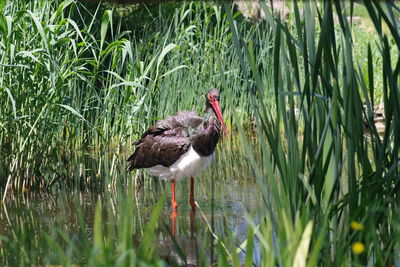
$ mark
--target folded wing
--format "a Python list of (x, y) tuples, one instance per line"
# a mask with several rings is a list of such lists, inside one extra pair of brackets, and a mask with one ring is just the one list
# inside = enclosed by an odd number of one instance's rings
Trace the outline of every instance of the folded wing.
[(178, 160), (183, 154), (187, 152), (191, 144), (188, 127), (195, 127), (201, 123), (202, 119), (194, 112), (180, 112), (175, 115), (159, 121), (144, 133), (139, 141), (135, 142), (136, 148), (133, 154), (128, 159), (128, 163), (127, 170), (130, 171), (134, 169), (152, 167), (157, 165), (161, 165), (168, 167)]

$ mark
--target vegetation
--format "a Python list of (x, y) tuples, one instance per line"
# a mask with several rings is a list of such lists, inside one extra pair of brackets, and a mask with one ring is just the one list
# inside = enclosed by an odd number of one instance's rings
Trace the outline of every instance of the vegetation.
[[(259, 222), (250, 223), (247, 242), (236, 248), (233, 237), (215, 238), (218, 265), (241, 265), (237, 252), (242, 248), (247, 252), (243, 262), (247, 267), (253, 264), (254, 239), (258, 239), (261, 252), (261, 265), (270, 266), (395, 265), (400, 237), (397, 209), (399, 181), (399, 123), (400, 101), (398, 88), (400, 35), (397, 25), (400, 11), (394, 2), (364, 1), (289, 2), (290, 14), (284, 19), (262, 2), (261, 7), (266, 16), (266, 21), (247, 21), (228, 4), (196, 3), (170, 4), (175, 13), (163, 12), (163, 5), (149, 9), (155, 19), (143, 20), (145, 27), (132, 26), (129, 15), (120, 16), (113, 6), (94, 6), (71, 0), (61, 1), (1, 1), (0, 36), (0, 152), (3, 157), (0, 163), (0, 184), (4, 192), (33, 190), (37, 188), (115, 188), (131, 183), (124, 173), (124, 151), (152, 121), (181, 109), (203, 108), (203, 93), (210, 87), (220, 87), (226, 100), (223, 108), (230, 129), (240, 134), (243, 144), (242, 159), (251, 166), (264, 203)], [(112, 216), (107, 231), (101, 227), (105, 208), (97, 204), (93, 238), (85, 240), (84, 258), (71, 256), (50, 236), (34, 239), (53, 249), (54, 258), (42, 258), (28, 253), (31, 243), (23, 244), (24, 257), (19, 260), (7, 256), (16, 243), (4, 243), (0, 252), (6, 265), (56, 263), (58, 257), (63, 265), (75, 264), (106, 265), (163, 264), (158, 257), (152, 240), (165, 193), (160, 199), (143, 233), (140, 247), (131, 243), (133, 204), (122, 202), (116, 238)], [(384, 102), (385, 131), (380, 137), (373, 122), (374, 104)], [(364, 31), (352, 20), (354, 12), (359, 12), (374, 31)], [(15, 240), (28, 240), (32, 232), (21, 224), (15, 232)], [(250, 141), (247, 130), (254, 128), (257, 142)], [(228, 173), (236, 162), (232, 162), (219, 172)], [(66, 243), (77, 249), (71, 239), (64, 235)], [(371, 126), (368, 134), (364, 130), (364, 119)], [(87, 162), (88, 157), (96, 157), (95, 166)], [(130, 12), (144, 12), (140, 6)], [(209, 264), (204, 256), (202, 263)]]
[[(372, 51), (372, 44), (364, 41), (364, 51), (357, 51), (362, 57), (361, 63), (355, 55), (354, 44), (359, 41), (354, 37), (352, 18), (355, 2), (328, 1), (318, 4), (305, 2), (302, 10), (293, 2), (294, 24), (267, 16), (274, 41), (272, 56), (273, 60), (273, 88), (275, 95), (276, 113), (265, 108), (265, 86), (258, 77), (257, 64), (252, 60), (257, 56), (250, 43), (241, 42), (241, 35), (237, 30), (237, 53), (242, 56), (243, 67), (251, 68), (256, 85), (257, 103), (255, 107), (262, 160), (258, 162), (247, 143), (249, 154), (266, 206), (266, 220), (260, 224), (260, 239), (267, 257), (262, 258), (265, 265), (281, 264), (285, 266), (294, 264), (323, 265), (365, 265), (369, 263), (382, 266), (394, 264), (398, 243), (392, 238), (398, 236), (397, 225), (399, 218), (396, 214), (397, 193), (399, 173), (399, 162), (398, 113), (400, 105), (397, 84), (400, 65), (398, 54), (400, 32), (395, 26), (398, 22), (398, 7), (392, 2), (365, 1), (361, 3), (367, 11), (377, 32), (377, 51)], [(373, 119), (377, 83), (376, 76), (378, 67), (382, 81), (382, 96), (385, 107), (386, 128), (382, 138), (378, 135)], [(368, 135), (364, 133), (364, 117), (372, 128)], [(382, 32), (383, 24), (387, 25), (389, 33)], [(261, 2), (264, 12), (270, 12), (265, 4)], [(295, 107), (299, 107), (299, 116), (295, 116)], [(376, 64), (376, 58), (380, 58), (382, 65)], [(276, 235), (275, 244), (270, 232)], [(335, 18), (340, 24), (335, 28)], [(364, 61), (368, 67), (361, 68)]]
[[(104, 169), (111, 169), (99, 162), (99, 166), (86, 166), (81, 160), (89, 153), (107, 154), (116, 160), (125, 149), (155, 120), (183, 109), (204, 109), (204, 92), (220, 83), (219, 65), (228, 70), (226, 77), (235, 97), (223, 103), (227, 121), (230, 121), (231, 106), (241, 110), (240, 121), (247, 121), (251, 110), (250, 95), (241, 91), (252, 82), (242, 78), (233, 47), (226, 18), (220, 8), (205, 4), (184, 3), (172, 16), (167, 16), (162, 12), (147, 24), (134, 27), (123, 17), (113, 16), (113, 11), (107, 9), (101, 13), (99, 8), (90, 8), (77, 1), (3, 1), (1, 26), (2, 50), (0, 57), (2, 78), (0, 82), (1, 88), (1, 154), (6, 156), (0, 163), (0, 186), (3, 190), (7, 187), (22, 191), (36, 188), (83, 187), (94, 187), (101, 180), (101, 186), (115, 185), (117, 177), (115, 171), (96, 179)], [(254, 26), (248, 36), (258, 33), (260, 40), (260, 52), (267, 49), (261, 41), (263, 37), (262, 31)], [(78, 161), (73, 160), (78, 153)], [(83, 173), (90, 169), (90, 174)]]

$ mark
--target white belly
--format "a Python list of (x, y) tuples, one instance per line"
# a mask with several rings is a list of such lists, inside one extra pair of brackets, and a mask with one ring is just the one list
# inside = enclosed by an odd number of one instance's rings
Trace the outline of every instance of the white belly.
[(213, 158), (214, 154), (210, 155), (212, 156), (204, 157), (200, 156), (193, 148), (194, 147), (190, 146), (189, 150), (178, 159), (175, 163), (168, 167), (163, 166), (161, 165), (157, 165), (149, 168), (150, 173), (155, 176), (157, 176), (163, 179), (174, 179), (179, 180), (186, 177), (193, 177), (197, 175), (201, 171), (210, 164)]

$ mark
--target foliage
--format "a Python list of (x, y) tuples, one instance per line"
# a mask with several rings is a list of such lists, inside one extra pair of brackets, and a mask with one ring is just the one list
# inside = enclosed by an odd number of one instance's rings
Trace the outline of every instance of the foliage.
[[(252, 257), (256, 236), (262, 251), (261, 264), (267, 266), (395, 265), (399, 243), (399, 217), (396, 212), (399, 183), (399, 123), (400, 101), (398, 88), (400, 35), (398, 28), (399, 9), (394, 2), (362, 1), (289, 2), (291, 13), (287, 19), (282, 18), (261, 1), (260, 5), (266, 14), (266, 22), (248, 23), (226, 2), (222, 7), (208, 3), (182, 3), (175, 8), (172, 16), (161, 12), (144, 26), (130, 26), (127, 18), (115, 15), (113, 5), (109, 9), (91, 8), (77, 1), (3, 1), (0, 7), (0, 152), (3, 157), (0, 163), (0, 184), (4, 190), (31, 190), (35, 188), (108, 186), (115, 189), (124, 164), (124, 150), (154, 120), (181, 109), (197, 109), (204, 106), (203, 93), (210, 87), (221, 87), (226, 100), (223, 104), (229, 128), (239, 130), (247, 158), (265, 203), (261, 220), (248, 230), (247, 242), (235, 248), (232, 239), (216, 239), (214, 243), (219, 253), (218, 264), (239, 266), (238, 250), (247, 250), (244, 266), (253, 266)], [(143, 264), (159, 262), (152, 243), (155, 218), (159, 215), (159, 204), (143, 237), (149, 250), (129, 244), (131, 210), (120, 218), (121, 231), (115, 244), (114, 232), (102, 230), (102, 208), (99, 204), (95, 220), (93, 241), (88, 240), (85, 252), (88, 258), (82, 264), (102, 265), (135, 264), (138, 251), (146, 252), (141, 260)], [(19, 264), (43, 264), (29, 250), (32, 231), (22, 226), (15, 232), (23, 244), (11, 243), (24, 255)], [(352, 20), (353, 10), (359, 10), (368, 15), (375, 30), (373, 41), (368, 41), (367, 34), (356, 27)], [(385, 132), (380, 137), (373, 121), (374, 104), (384, 102)], [(55, 249), (64, 265), (74, 264), (50, 236), (40, 241)], [(253, 126), (253, 119), (256, 123), (257, 149), (244, 131)], [(98, 157), (96, 166), (89, 165), (84, 157)], [(372, 127), (367, 134), (364, 130), (364, 120)], [(124, 176), (124, 184), (130, 181)]]
[[(398, 243), (396, 226), (399, 220), (396, 210), (399, 169), (399, 128), (398, 115), (400, 104), (398, 85), (400, 65), (398, 54), (400, 35), (397, 27), (399, 10), (393, 2), (364, 1), (360, 2), (326, 1), (322, 3), (304, 2), (301, 10), (295, 0), (291, 5), (295, 22), (291, 24), (271, 12), (265, 3), (261, 2), (274, 39), (272, 81), (276, 109), (266, 109), (264, 93), (268, 90), (258, 77), (257, 66), (253, 59), (258, 57), (250, 42), (244, 42), (239, 30), (232, 28), (239, 44), (236, 49), (244, 68), (252, 69), (257, 88), (255, 111), (262, 158), (258, 161), (241, 129), (244, 142), (266, 205), (266, 221), (259, 226), (268, 229), (258, 234), (265, 251), (264, 263), (268, 265), (299, 266), (365, 265), (369, 263), (382, 266), (395, 264)], [(352, 21), (352, 9), (361, 4), (367, 11), (376, 31), (378, 51), (372, 52), (373, 44), (358, 40)], [(381, 94), (384, 103), (385, 121), (385, 132), (382, 137), (378, 135), (373, 119), (374, 106), (377, 86), (382, 86)], [(362, 222), (365, 228), (351, 229), (351, 222)], [(364, 50), (353, 52), (359, 41), (365, 44)], [(364, 131), (364, 119), (372, 126), (369, 134)], [(335, 27), (335, 18), (340, 23), (339, 31)], [(389, 33), (382, 30), (384, 24), (388, 25)], [(377, 72), (381, 73), (381, 79), (376, 78)], [(365, 62), (367, 67), (361, 68)], [(234, 25), (234, 19), (229, 22)], [(376, 64), (377, 60), (383, 64)]]
[[(231, 122), (231, 106), (241, 110), (240, 123), (247, 121), (251, 113), (250, 98), (247, 88), (251, 86), (252, 81), (243, 79), (238, 65), (233, 63), (237, 57), (233, 50), (226, 17), (219, 7), (208, 4), (183, 3), (174, 10), (173, 16), (160, 12), (159, 16), (145, 25), (128, 25), (129, 18), (114, 16), (113, 9), (107, 9), (100, 13), (101, 7), (86, 6), (78, 1), (67, 0), (63, 1), (5, 1), (1, 7), (0, 85), (0, 153), (4, 156), (0, 162), (0, 186), (3, 192), (12, 189), (22, 190), (49, 189), (56, 187), (90, 187), (116, 184), (116, 172), (102, 177), (103, 165), (86, 166), (84, 161), (74, 162), (72, 158), (80, 159), (90, 154), (109, 155), (113, 158), (119, 158), (122, 152), (131, 150), (131, 143), (155, 120), (183, 109), (202, 111), (204, 104), (204, 92), (220, 83), (219, 66), (227, 70), (227, 81), (235, 97), (222, 102), (227, 121)], [(243, 24), (240, 28), (249, 30), (249, 36), (259, 32), (261, 41), (262, 31), (256, 27)], [(260, 51), (267, 49), (261, 44)]]

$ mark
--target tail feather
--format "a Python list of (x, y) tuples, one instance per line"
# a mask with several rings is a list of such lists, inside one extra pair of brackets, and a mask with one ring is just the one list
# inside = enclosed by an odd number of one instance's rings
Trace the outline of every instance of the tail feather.
[(129, 172), (133, 170), (133, 169), (137, 169), (138, 168), (135, 163), (137, 163), (136, 157), (137, 155), (136, 151), (128, 158), (127, 162), (128, 162), (126, 170)]

